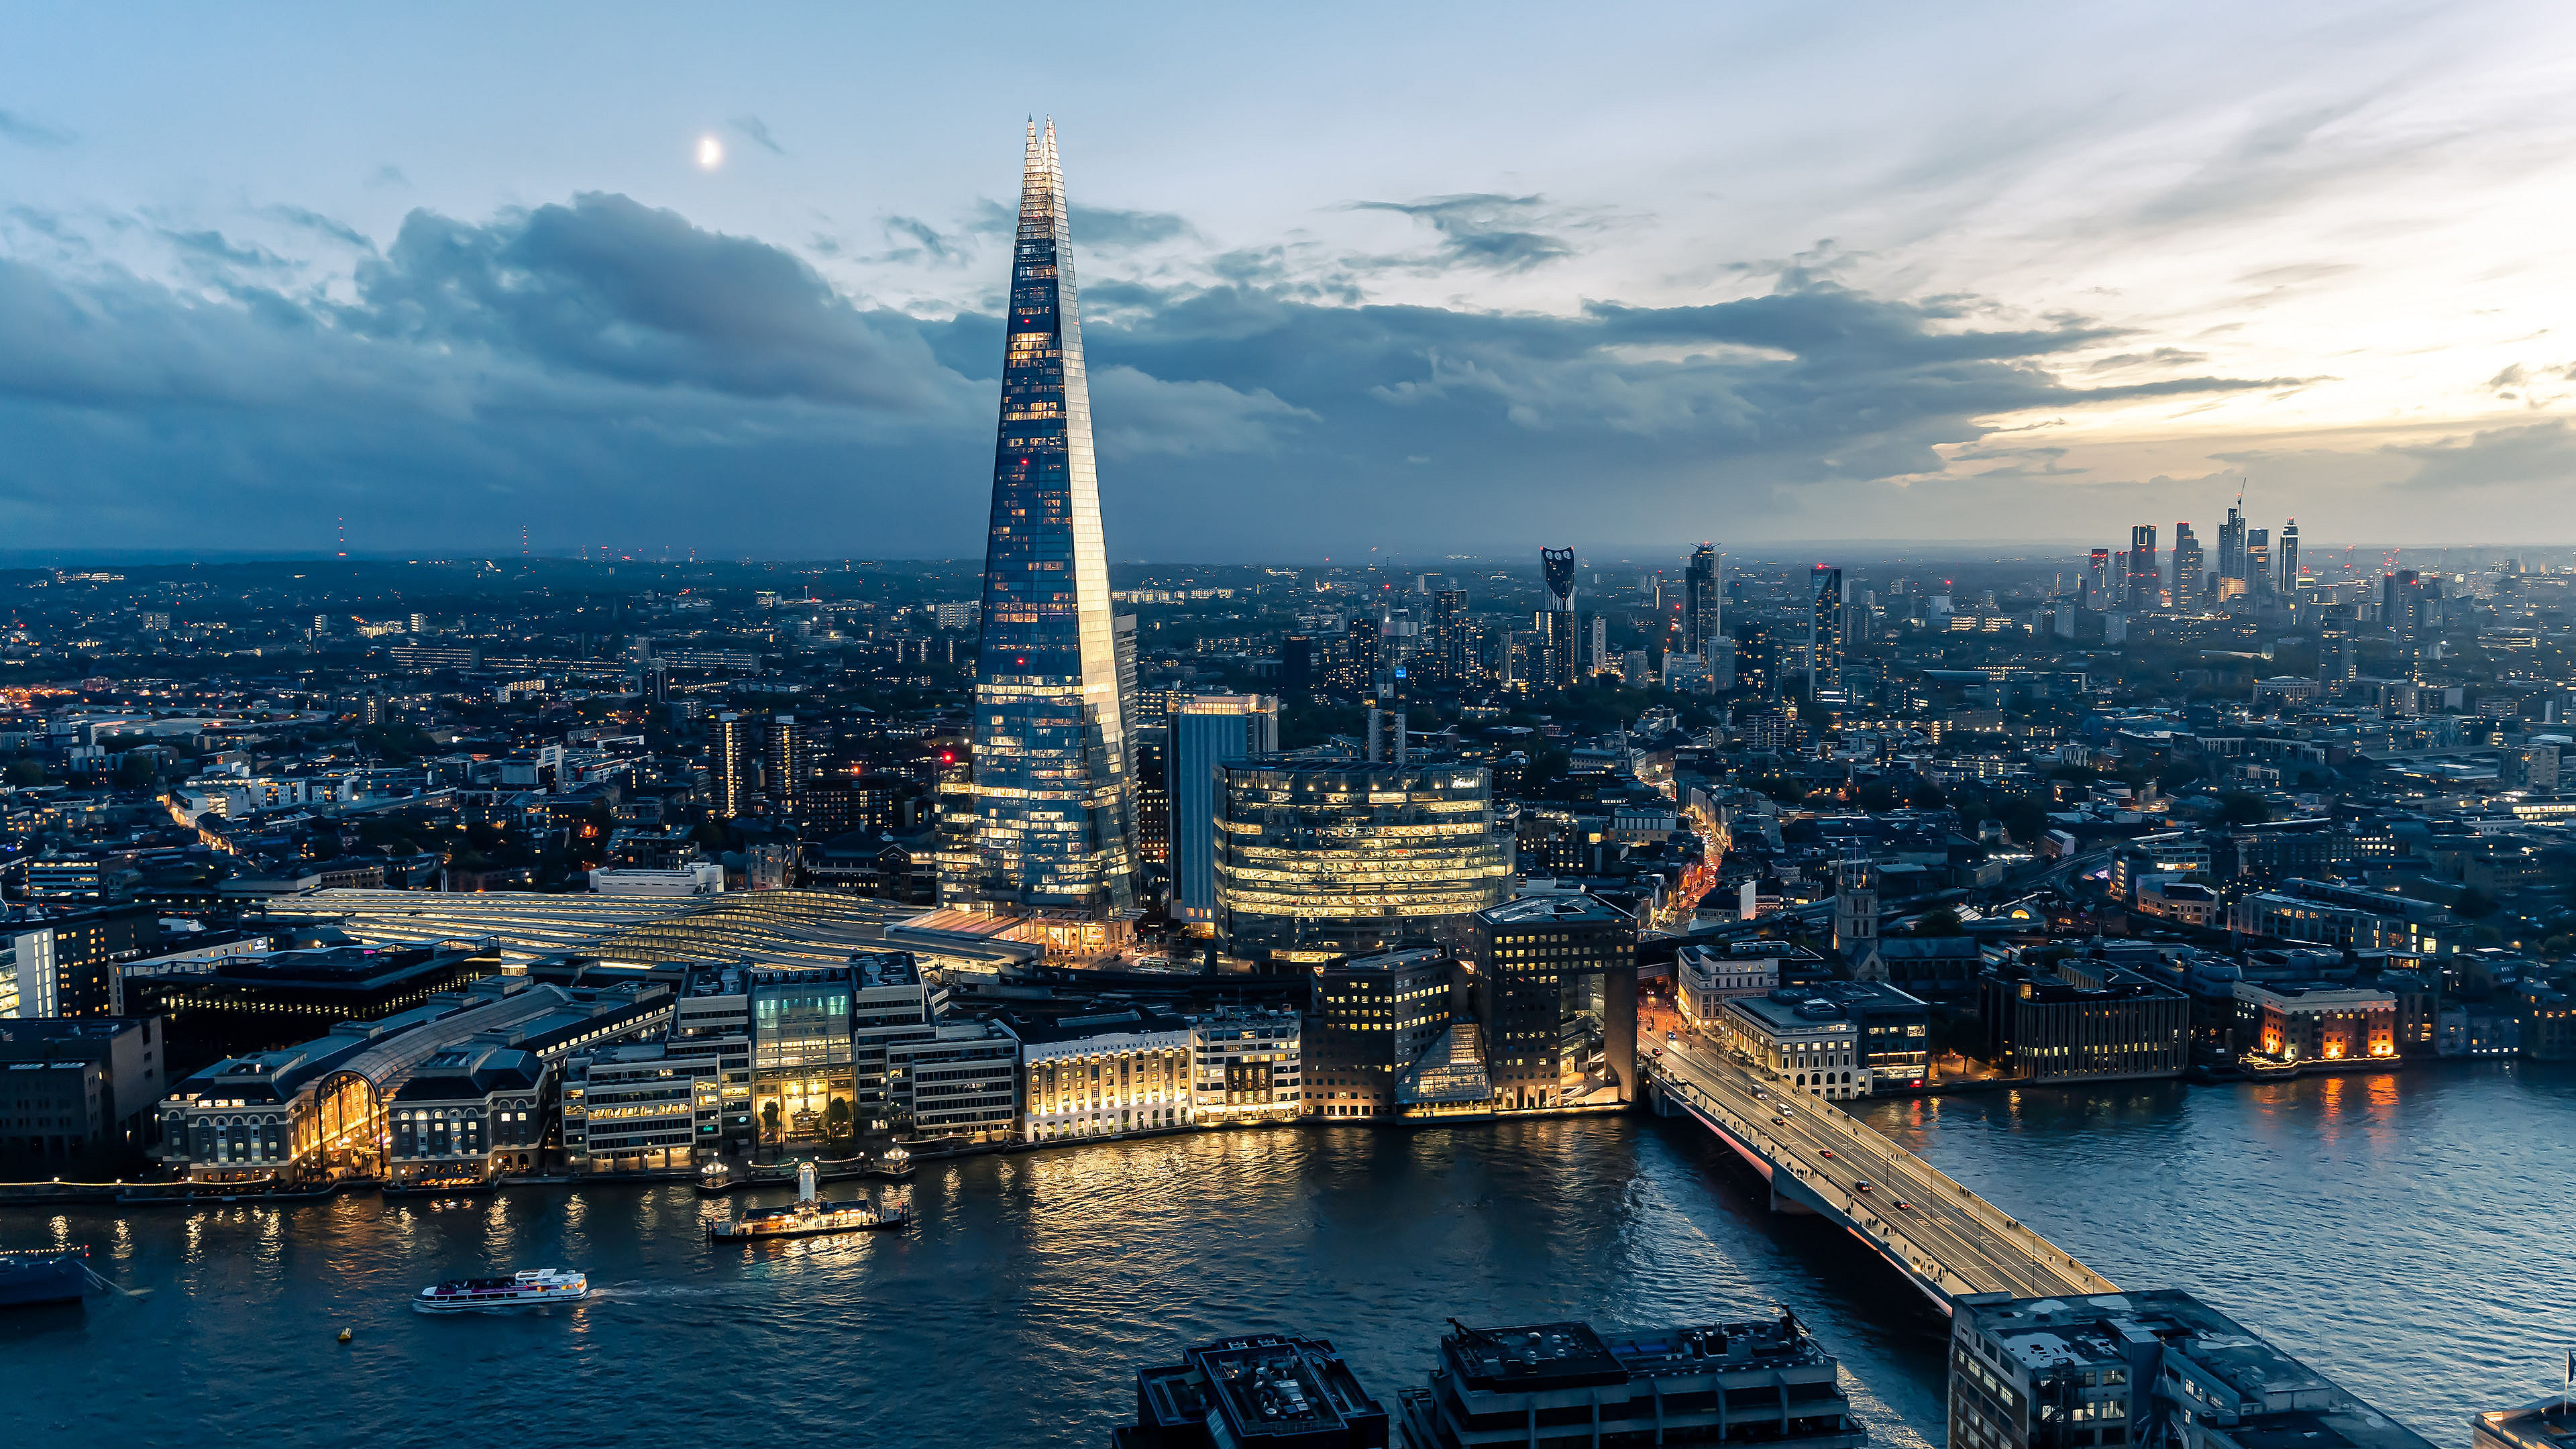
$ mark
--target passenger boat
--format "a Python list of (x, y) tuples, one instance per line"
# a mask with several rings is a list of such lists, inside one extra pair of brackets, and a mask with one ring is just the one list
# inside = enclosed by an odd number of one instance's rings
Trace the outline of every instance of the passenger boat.
[(703, 1194), (720, 1195), (729, 1191), (741, 1181), (741, 1176), (730, 1160), (720, 1158), (710, 1160), (701, 1166), (697, 1182), (698, 1190)]
[(429, 1313), (488, 1311), (578, 1303), (589, 1295), (586, 1275), (578, 1271), (549, 1268), (522, 1269), (510, 1277), (451, 1280), (421, 1289), (412, 1302), (417, 1311)]
[(81, 1301), (93, 1278), (86, 1265), (87, 1245), (48, 1249), (0, 1251), (0, 1307), (31, 1306)]
[(816, 1170), (810, 1161), (800, 1166), (798, 1200), (790, 1206), (721, 1219), (710, 1225), (710, 1236), (720, 1241), (746, 1241), (775, 1238), (790, 1238), (907, 1227), (911, 1218), (907, 1209), (872, 1206), (862, 1202), (825, 1202), (818, 1198)]
[(862, 1175), (893, 1180), (909, 1179), (917, 1168), (911, 1154), (900, 1143), (890, 1146), (878, 1161), (867, 1166)]

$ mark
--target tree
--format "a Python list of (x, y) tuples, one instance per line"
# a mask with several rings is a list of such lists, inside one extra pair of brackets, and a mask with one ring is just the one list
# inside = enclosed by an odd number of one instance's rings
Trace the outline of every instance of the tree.
[(779, 1140), (781, 1133), (781, 1116), (779, 1104), (773, 1100), (763, 1104), (760, 1112), (766, 1137), (773, 1142)]
[(2461, 892), (2454, 907), (2455, 913), (2465, 919), (2476, 920), (2492, 915), (2499, 909), (2499, 903), (2487, 893), (2471, 886)]
[(824, 1119), (825, 1130), (828, 1136), (837, 1138), (850, 1136), (853, 1121), (851, 1109), (846, 1098), (835, 1096), (829, 1099)]
[(1921, 937), (1951, 936), (1958, 934), (1962, 924), (1961, 918), (1954, 909), (1942, 908), (1928, 913), (1917, 920), (1910, 930), (1913, 935)]
[(2269, 808), (2260, 797), (2242, 792), (2228, 792), (2220, 796), (2220, 821), (2229, 824), (2249, 824), (2260, 823), (2269, 819)]

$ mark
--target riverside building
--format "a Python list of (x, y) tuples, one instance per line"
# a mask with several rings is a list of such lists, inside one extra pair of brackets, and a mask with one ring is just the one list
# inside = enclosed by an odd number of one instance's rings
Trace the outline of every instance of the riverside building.
[(908, 1033), (887, 1038), (888, 1095), (899, 1127), (918, 1136), (958, 1138), (975, 1143), (1015, 1140), (1021, 1095), (1021, 1042), (1004, 1024), (990, 1020), (939, 1021), (927, 1036)]
[(1953, 1308), (1947, 1442), (1962, 1449), (2083, 1449), (2087, 1446), (2166, 1445), (2174, 1449), (2270, 1449), (2293, 1445), (2359, 1449), (2431, 1449), (2426, 1441), (2230, 1318), (2178, 1289), (2033, 1300), (2000, 1293), (1962, 1295)]
[(568, 1167), (576, 1174), (688, 1171), (719, 1150), (723, 1135), (722, 1068), (716, 1058), (672, 1055), (664, 1042), (612, 1046), (568, 1062), (562, 1101), (562, 1138)]
[(1402, 1111), (1402, 1088), (1411, 1069), (1444, 1036), (1452, 1020), (1456, 966), (1447, 951), (1418, 947), (1363, 956), (1315, 969), (1310, 1010), (1314, 1024), (1310, 1039), (1305, 1105), (1310, 1115), (1337, 1118), (1392, 1117)]
[(1303, 1032), (1301, 1018), (1294, 1012), (1221, 1011), (1193, 1022), (1191, 1049), (1195, 1091), (1195, 1121), (1201, 1125), (1282, 1121), (1302, 1114)]
[(1171, 1129), (1193, 1122), (1197, 1079), (1191, 1062), (1192, 1030), (1186, 1019), (1134, 1008), (1117, 1012), (1012, 1024), (1021, 1044), (1028, 1091), (1023, 1140), (1041, 1142)]
[(1330, 1341), (1261, 1335), (1227, 1339), (1189, 1350), (1178, 1364), (1141, 1370), (1137, 1376), (1137, 1422), (1114, 1429), (1113, 1449), (1215, 1449), (1219, 1446), (1274, 1446), (1278, 1449), (1385, 1449), (1389, 1442), (1387, 1411), (1366, 1392)]
[(1758, 996), (1728, 999), (1716, 1019), (1719, 1029), (1781, 1087), (1833, 1101), (1870, 1096), (1872, 1075), (1863, 1060), (1859, 1025), (1839, 1003), (1794, 986)]
[(1490, 772), (1482, 765), (1429, 761), (1388, 764), (1341, 758), (1270, 755), (1221, 764), (1216, 806), (1216, 925), (1229, 953), (1280, 970), (1398, 946), (1408, 937), (1437, 940), (1456, 934), (1468, 916), (1507, 900), (1512, 870), (1512, 837), (1495, 829)]
[(1986, 1060), (2009, 1076), (2031, 1081), (2165, 1077), (2180, 1074), (2189, 1064), (2190, 1000), (2184, 993), (2104, 962), (2067, 960), (2048, 966), (2012, 966), (1988, 971), (1980, 979), (1980, 1006), (1986, 1038)]
[(477, 1042), (430, 1057), (395, 1094), (390, 1112), (389, 1181), (399, 1185), (427, 1179), (466, 1177), (483, 1180), (511, 1171), (526, 1173), (539, 1170), (554, 1080), (550, 1066), (534, 1052)]
[(1636, 1100), (1636, 918), (1590, 894), (1520, 898), (1476, 913), (1468, 929), (1473, 1010), (1483, 1039), (1495, 1108), (1501, 1111), (1618, 1104)]

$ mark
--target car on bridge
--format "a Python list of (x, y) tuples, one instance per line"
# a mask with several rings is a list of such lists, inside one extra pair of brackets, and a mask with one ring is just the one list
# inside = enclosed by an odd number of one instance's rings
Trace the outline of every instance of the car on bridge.
[(1868, 1193), (1874, 1190), (1872, 1183), (1865, 1179), (1856, 1181), (1855, 1192)]
[(1836, 1154), (1830, 1149), (1820, 1149), (1820, 1155), (1824, 1158), (1830, 1160), (1835, 1158)]

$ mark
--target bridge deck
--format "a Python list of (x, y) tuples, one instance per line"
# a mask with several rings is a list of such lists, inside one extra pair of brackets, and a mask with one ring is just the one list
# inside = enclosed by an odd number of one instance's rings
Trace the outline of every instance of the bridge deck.
[(1943, 1304), (1961, 1294), (2003, 1291), (2022, 1296), (2079, 1296), (2116, 1293), (2117, 1287), (2039, 1235), (1827, 1100), (1780, 1089), (1705, 1039), (1661, 1042), (1662, 1054), (1647, 1058), (1647, 1071), (1675, 1102), (1716, 1131), (1772, 1181), (1775, 1197), (1831, 1216), (1869, 1244)]

